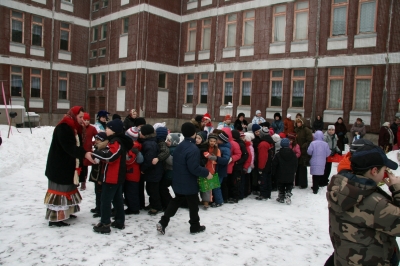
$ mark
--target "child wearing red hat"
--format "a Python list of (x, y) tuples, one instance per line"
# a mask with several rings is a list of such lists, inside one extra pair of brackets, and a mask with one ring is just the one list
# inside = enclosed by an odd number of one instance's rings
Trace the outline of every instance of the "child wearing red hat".
[[(85, 132), (86, 130), (85, 138), (83, 146), (86, 152), (92, 152), (92, 148), (94, 143), (93, 139), (97, 134), (98, 133), (96, 128), (90, 124), (90, 114), (85, 112), (83, 118), (83, 122), (86, 129)], [(88, 173), (88, 166), (93, 164), (91, 164), (87, 159), (84, 159), (83, 164), (80, 175), (79, 174), (80, 190), (82, 191), (86, 189), (86, 181)]]
[(227, 114), (229, 115), (225, 115), (224, 120), (224, 121), (219, 123), (217, 129), (227, 128), (231, 128), (229, 129), (234, 130), (234, 123), (233, 125), (231, 115)]

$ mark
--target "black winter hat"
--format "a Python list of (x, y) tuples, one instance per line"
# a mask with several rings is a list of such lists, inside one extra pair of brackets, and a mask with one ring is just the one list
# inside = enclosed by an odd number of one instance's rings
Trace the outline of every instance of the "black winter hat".
[(113, 114), (112, 119), (113, 120), (117, 119), (121, 120), (121, 116), (117, 114)]
[(99, 133), (95, 135), (95, 139), (98, 139), (103, 142), (103, 141), (107, 139), (107, 136), (105, 132), (99, 132)]
[(226, 134), (228, 133), (222, 132), (218, 135), (218, 138), (225, 142), (225, 143), (229, 142), (229, 136)]
[(195, 121), (197, 121), (198, 123), (202, 123), (201, 122), (203, 118), (203, 116), (202, 115), (198, 115), (195, 117)]
[(240, 140), (240, 132), (237, 130), (232, 130), (232, 137), (236, 140)]
[(117, 119), (113, 120), (109, 122), (108, 122), (106, 126), (112, 130), (113, 132), (118, 133), (122, 133), (124, 130), (123, 123), (120, 119)]
[(143, 126), (140, 129), (140, 133), (145, 136), (152, 134), (155, 132), (154, 129), (155, 128), (151, 125), (147, 124)]
[(168, 133), (168, 129), (165, 127), (158, 127), (156, 130), (156, 136), (157, 140), (164, 141), (166, 140)]
[(374, 145), (365, 144), (365, 145), (357, 149), (352, 155), (351, 160), (350, 158), (351, 164), (351, 168), (355, 171), (363, 171), (368, 170), (374, 167), (385, 166), (391, 169), (396, 170), (399, 164), (389, 159), (388, 159), (383, 149), (378, 146)]
[(182, 123), (181, 130), (181, 131), (184, 137), (191, 137), (196, 133), (196, 129), (194, 125), (192, 123), (188, 122), (187, 122), (183, 124)]
[(207, 132), (205, 131), (200, 131), (195, 134), (199, 135), (202, 139), (202, 143), (207, 140)]
[(146, 121), (145, 118), (141, 117), (137, 117), (134, 122), (134, 123), (136, 127), (146, 125)]

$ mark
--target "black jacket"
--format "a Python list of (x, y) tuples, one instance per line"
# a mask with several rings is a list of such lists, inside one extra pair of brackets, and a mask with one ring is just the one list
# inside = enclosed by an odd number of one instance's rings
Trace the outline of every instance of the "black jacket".
[(70, 185), (74, 184), (74, 174), (76, 166), (76, 158), (78, 158), (80, 162), (79, 166), (83, 166), (83, 159), (85, 155), (86, 151), (84, 150), (81, 136), (79, 135), (80, 144), (79, 148), (76, 144), (75, 134), (73, 129), (65, 123), (63, 123), (56, 126), (54, 130), (51, 144), (49, 150), (46, 167), (45, 174), (49, 180), (54, 182), (58, 184), (66, 185)]
[(153, 182), (159, 182), (163, 174), (163, 164), (159, 163), (155, 165), (152, 164), (152, 159), (157, 158), (160, 151), (159, 147), (157, 143), (156, 134), (154, 133), (150, 135), (147, 135), (145, 139), (139, 139), (142, 144), (142, 154), (144, 158), (144, 162), (142, 163), (140, 168), (143, 173), (141, 178), (144, 178), (144, 181)]
[(232, 132), (232, 136), (235, 142), (236, 141), (238, 143), (242, 154), (241, 158), (235, 162), (234, 167), (235, 170), (242, 170), (244, 164), (248, 158), (249, 155), (246, 148), (245, 144), (240, 138), (240, 134), (237, 130), (233, 130)]
[(135, 119), (131, 117), (130, 113), (124, 120), (124, 123), (123, 121), (125, 131), (129, 129), (130, 128), (135, 126)]
[(241, 131), (247, 131), (247, 127), (245, 128), (242, 127), (242, 124), (247, 126), (248, 124), (248, 123), (244, 118), (243, 121), (240, 121), (238, 118), (234, 123), (234, 129)]
[(295, 154), (291, 148), (285, 147), (286, 148), (281, 148), (272, 161), (272, 175), (275, 176), (276, 180), (280, 183), (293, 183), (294, 181), (295, 174), (297, 169), (298, 160)]

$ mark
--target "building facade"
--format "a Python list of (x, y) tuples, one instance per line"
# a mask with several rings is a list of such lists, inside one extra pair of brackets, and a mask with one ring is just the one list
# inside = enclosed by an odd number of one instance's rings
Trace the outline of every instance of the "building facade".
[(0, 36), (0, 76), (5, 88), (6, 102), (25, 106), (27, 110), (41, 114), (41, 124), (54, 125), (71, 106), (84, 105), (93, 119), (98, 110), (104, 110), (124, 116), (132, 108), (139, 110), (139, 114), (153, 121), (170, 119), (169, 127), (177, 129), (182, 121), (208, 112), (215, 121), (220, 121), (227, 113), (235, 116), (241, 112), (251, 119), (258, 109), (271, 121), (276, 111), (284, 115), (301, 113), (309, 125), (316, 115), (321, 115), (326, 123), (333, 123), (341, 116), (349, 126), (359, 117), (363, 119), (369, 131), (377, 132), (384, 121), (392, 121), (399, 109), (400, 33), (400, 17), (393, 15), (400, 12), (400, 2), (395, 0), (145, 0), (6, 0), (0, 2), (0, 16), (3, 32)]

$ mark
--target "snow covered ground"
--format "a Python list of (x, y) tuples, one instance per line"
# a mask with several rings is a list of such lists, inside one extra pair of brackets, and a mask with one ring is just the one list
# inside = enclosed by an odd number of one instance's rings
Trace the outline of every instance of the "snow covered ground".
[[(199, 212), (201, 223), (207, 227), (205, 233), (194, 235), (189, 234), (189, 215), (187, 210), (181, 208), (166, 229), (166, 235), (158, 235), (155, 226), (161, 216), (152, 217), (143, 212), (139, 215), (126, 216), (126, 227), (123, 231), (112, 229), (111, 235), (101, 235), (93, 232), (92, 227), (99, 219), (93, 218), (89, 210), (94, 207), (93, 183), (88, 182), (88, 190), (81, 192), (83, 199), (80, 212), (77, 219), (69, 220), (72, 226), (64, 228), (50, 228), (45, 218), (45, 208), (43, 201), (47, 186), (47, 179), (44, 174), (48, 150), (52, 137), (53, 127), (34, 128), (32, 135), (29, 129), (12, 130), (13, 134), (7, 139), (8, 126), (0, 125), (3, 141), (0, 147), (0, 265), (195, 265), (318, 265), (322, 265), (332, 252), (328, 231), (328, 212), (324, 188), (316, 195), (312, 194), (311, 189), (293, 189), (292, 205), (281, 204), (275, 201), (278, 192), (273, 192), (273, 200), (259, 202), (251, 196), (236, 204), (226, 204), (222, 207)], [(336, 172), (337, 164), (333, 164), (332, 174)], [(394, 151), (390, 156), (393, 160), (397, 161)], [(309, 187), (311, 187), (311, 176), (309, 176)], [(395, 173), (400, 176), (400, 169)]]

